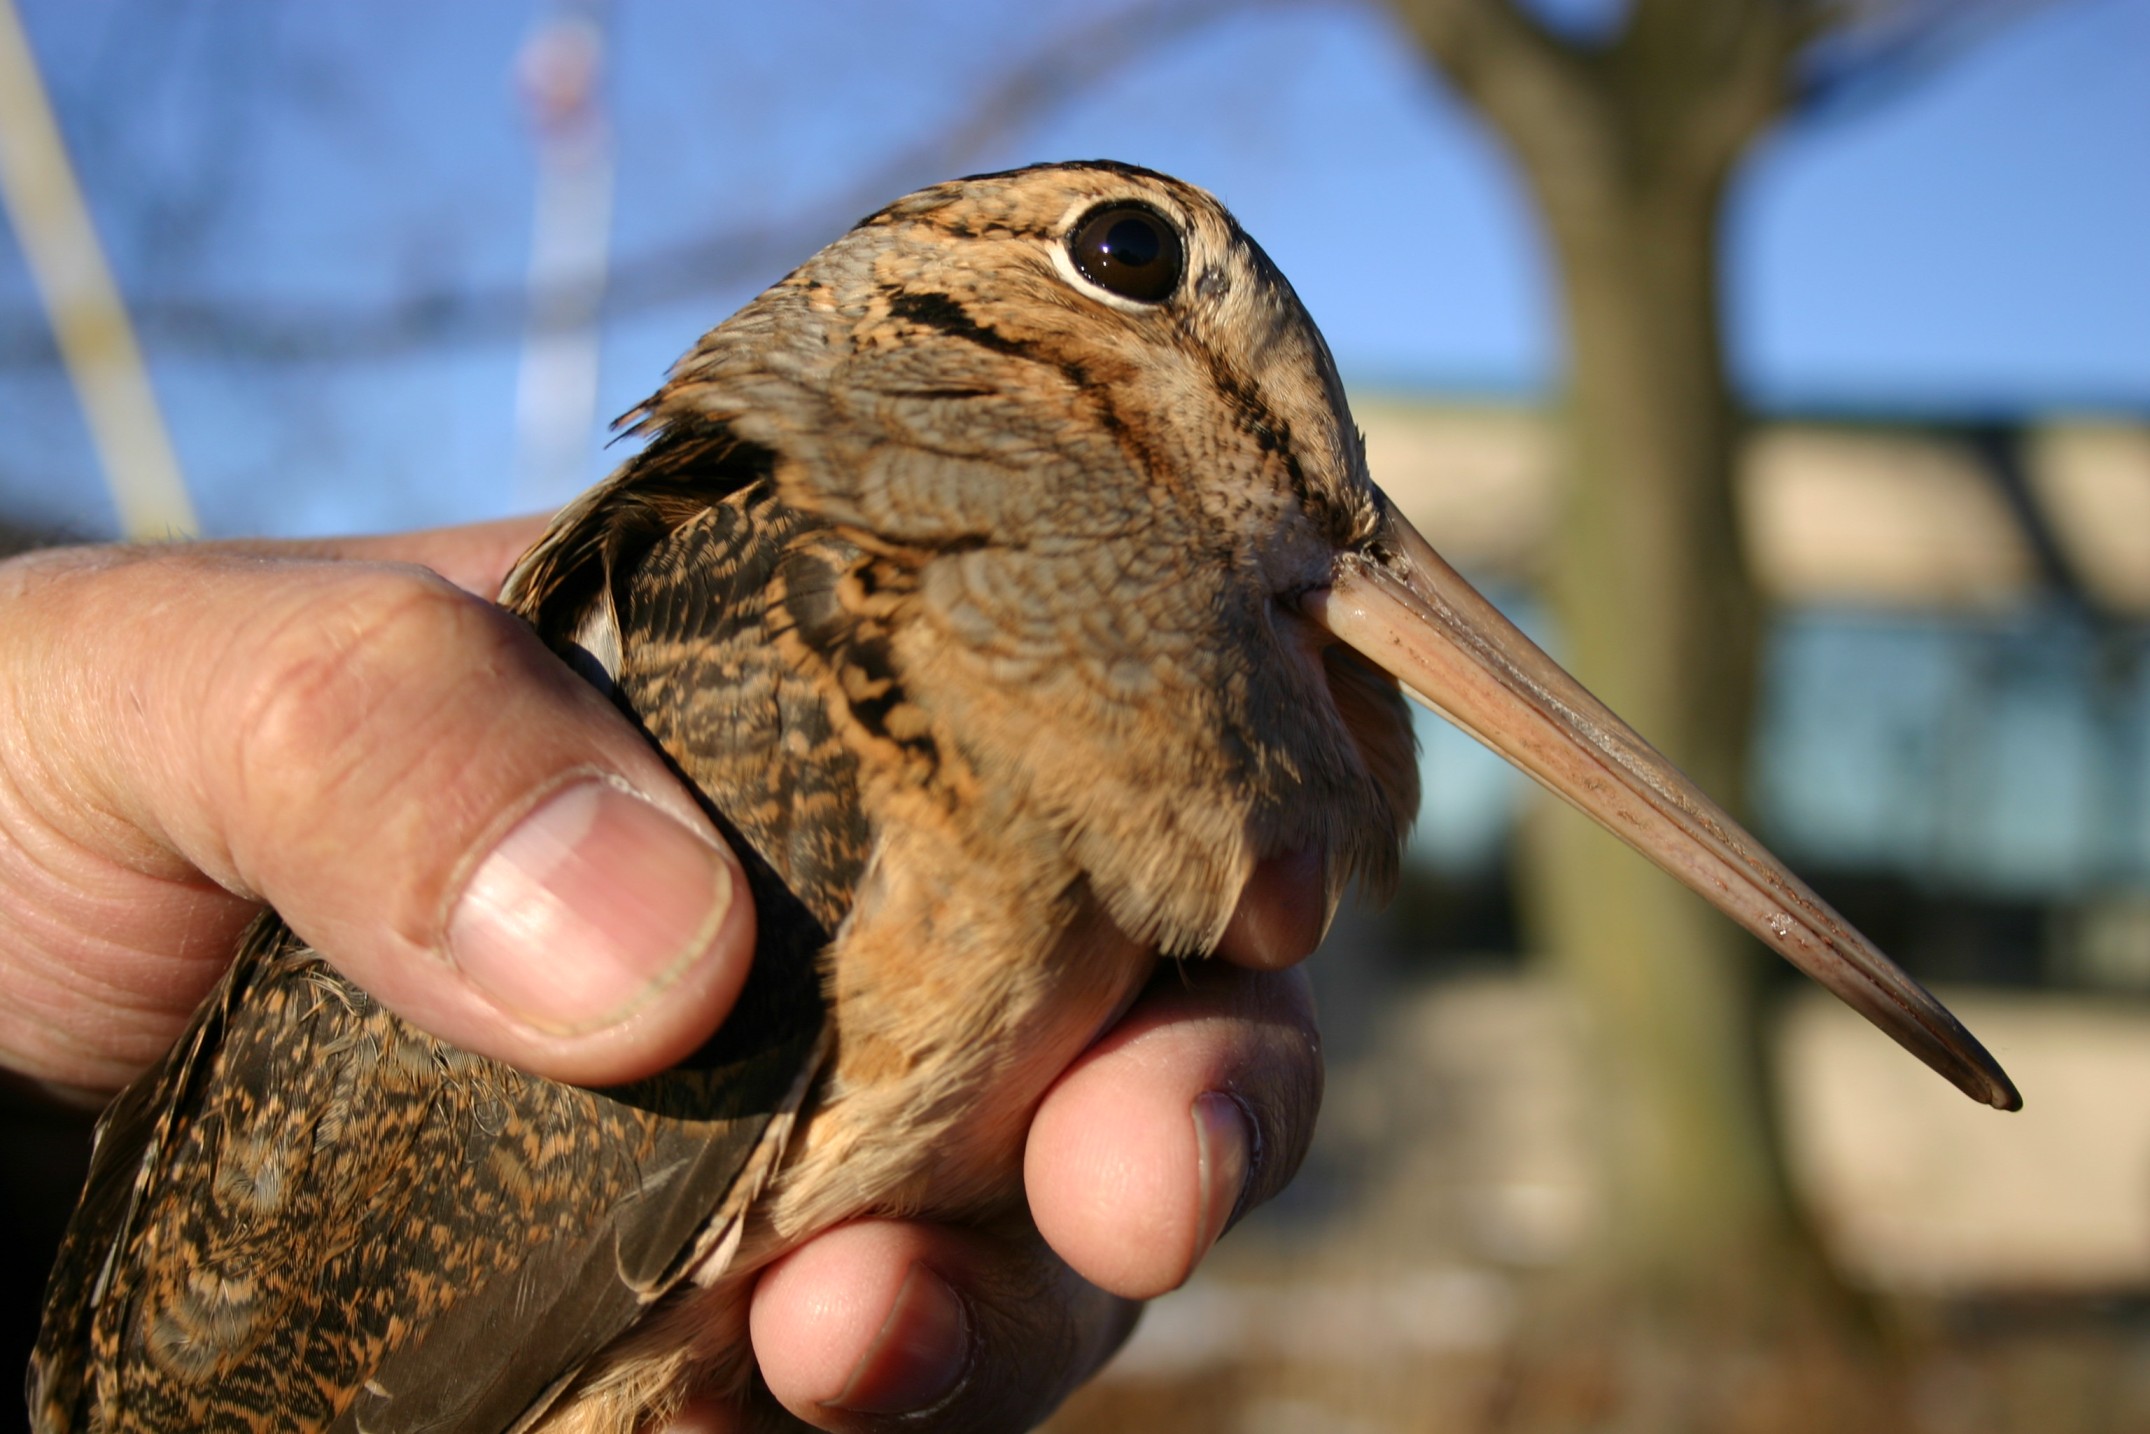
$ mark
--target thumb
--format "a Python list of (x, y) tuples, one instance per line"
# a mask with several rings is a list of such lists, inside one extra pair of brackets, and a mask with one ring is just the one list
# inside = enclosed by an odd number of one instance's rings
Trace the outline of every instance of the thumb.
[(738, 863), (658, 756), (609, 703), (554, 660), (523, 623), (420, 568), (187, 549), (89, 549), (38, 554), (0, 567), (0, 981), (25, 999), (0, 1004), (0, 1055), (43, 1080), (112, 1085), (161, 1052), (229, 955), (231, 939), (265, 900), (302, 936), (390, 1008), (441, 1038), (557, 1079), (605, 1084), (649, 1073), (683, 1057), (715, 1027), (736, 996), (752, 952), (752, 910)]

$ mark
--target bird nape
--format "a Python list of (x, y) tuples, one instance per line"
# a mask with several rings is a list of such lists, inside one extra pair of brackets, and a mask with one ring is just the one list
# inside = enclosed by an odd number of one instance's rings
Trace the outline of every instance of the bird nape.
[(436, 1041), (376, 1004), (270, 912), (166, 1062), (114, 1102), (52, 1283), (30, 1391), (39, 1429), (634, 1430), (750, 1380), (743, 1301), (755, 1270), (838, 1220), (885, 1211), (956, 1222), (1022, 1220), (1021, 1137), (1044, 1088), (1167, 958), (1213, 951), (1259, 861), (1311, 853), (1329, 906), (1347, 881), (1390, 882), (1419, 795), (1405, 688), (1700, 892), (1979, 1101), (2015, 1107), (2008, 1079), (1954, 1019), (1458, 578), (1372, 484), (1329, 351), (1281, 274), (1209, 194), (1144, 169), (1098, 162), (1038, 167), (930, 187), (872, 215), (703, 338), (634, 417), (648, 446), (564, 513), (511, 575), (501, 599), (633, 717), (697, 791), (746, 864), (761, 939), (742, 1003), (704, 1051), (667, 1074), (608, 1091), (555, 1085)]

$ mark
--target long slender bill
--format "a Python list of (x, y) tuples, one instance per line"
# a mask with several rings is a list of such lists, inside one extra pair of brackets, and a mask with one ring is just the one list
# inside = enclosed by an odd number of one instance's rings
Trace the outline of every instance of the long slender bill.
[(2021, 1097), (1999, 1065), (1944, 1007), (1848, 924), (1666, 760), (1554, 662), (1456, 573), (1393, 509), (1380, 558), (1351, 553), (1340, 559), (1331, 586), (1303, 601), (1304, 614), (1400, 681), (1411, 694), (1589, 816), (1697, 892), (1850, 1005), (1973, 1099), (2007, 1111), (2021, 1107)]

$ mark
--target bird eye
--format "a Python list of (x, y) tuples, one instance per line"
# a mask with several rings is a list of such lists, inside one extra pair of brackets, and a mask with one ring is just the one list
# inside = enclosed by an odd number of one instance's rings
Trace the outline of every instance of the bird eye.
[(1110, 293), (1145, 303), (1158, 303), (1171, 295), (1185, 268), (1182, 241), (1173, 226), (1151, 208), (1121, 204), (1100, 208), (1079, 223), (1069, 244), (1069, 254), (1079, 273)]

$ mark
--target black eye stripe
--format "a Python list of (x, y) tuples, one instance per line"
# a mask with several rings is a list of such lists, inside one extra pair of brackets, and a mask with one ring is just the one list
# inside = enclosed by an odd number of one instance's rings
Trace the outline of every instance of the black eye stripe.
[(1176, 227), (1163, 215), (1145, 205), (1117, 202), (1103, 205), (1083, 217), (1074, 227), (1067, 242), (1069, 255), (1079, 273), (1111, 294), (1146, 303), (1160, 303), (1174, 293), (1184, 273), (1184, 244)]

